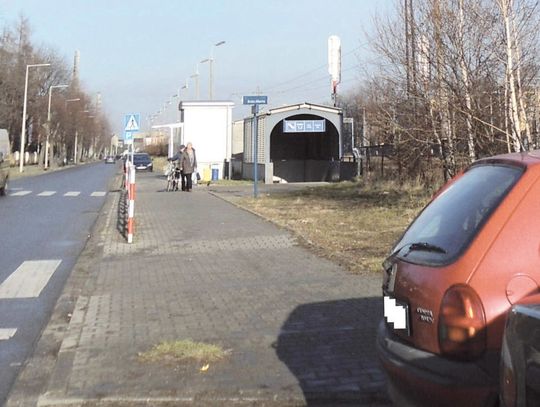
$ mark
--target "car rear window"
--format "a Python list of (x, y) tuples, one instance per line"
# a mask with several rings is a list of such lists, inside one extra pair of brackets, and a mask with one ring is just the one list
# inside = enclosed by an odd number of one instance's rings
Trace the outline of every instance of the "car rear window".
[(150, 159), (149, 155), (145, 154), (137, 154), (135, 155), (134, 156), (134, 161), (137, 162), (149, 162), (150, 160)]
[(443, 265), (450, 264), (465, 250), (493, 212), (499, 205), (506, 195), (519, 179), (524, 170), (520, 167), (498, 164), (483, 164), (471, 167), (466, 173), (427, 206), (413, 222), (395, 246), (394, 251), (399, 258), (412, 263), (428, 265)]

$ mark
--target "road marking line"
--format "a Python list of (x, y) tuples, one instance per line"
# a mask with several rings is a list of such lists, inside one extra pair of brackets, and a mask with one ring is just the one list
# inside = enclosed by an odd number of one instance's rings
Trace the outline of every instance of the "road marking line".
[(51, 196), (57, 193), (55, 192), (57, 191), (44, 191), (40, 193), (36, 196), (45, 196), (43, 197)]
[(52, 276), (60, 264), (62, 260), (40, 260), (38, 261), (24, 261), (0, 286), (0, 299), (27, 298), (37, 298)]
[(98, 191), (91, 193), (91, 196), (94, 197), (102, 197), (106, 195), (106, 192), (101, 191)]
[(10, 196), (24, 196), (29, 194), (33, 191), (22, 190), (24, 191), (21, 191), (10, 194)]
[(0, 329), (0, 341), (3, 340), (8, 340), (14, 336), (17, 330), (17, 328), (2, 328), (4, 329)]
[(67, 197), (75, 197), (79, 196), (81, 192), (77, 191), (72, 191), (65, 193), (64, 196)]

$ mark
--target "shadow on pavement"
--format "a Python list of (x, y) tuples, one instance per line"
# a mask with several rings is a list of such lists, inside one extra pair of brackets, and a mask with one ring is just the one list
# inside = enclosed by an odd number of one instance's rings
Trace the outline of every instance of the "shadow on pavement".
[(128, 211), (127, 196), (127, 192), (124, 188), (120, 192), (120, 197), (118, 202), (117, 215), (117, 231), (127, 240), (127, 225)]
[(385, 380), (377, 359), (375, 345), (377, 326), (382, 316), (382, 300), (378, 298), (358, 298), (306, 304), (296, 307), (282, 326), (275, 348), (278, 357), (298, 379), (308, 406), (321, 405), (391, 405), (385, 391)]

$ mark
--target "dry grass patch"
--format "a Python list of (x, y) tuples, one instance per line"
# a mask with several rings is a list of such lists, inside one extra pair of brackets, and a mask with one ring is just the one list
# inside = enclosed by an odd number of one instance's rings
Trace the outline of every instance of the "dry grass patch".
[(153, 168), (158, 174), (163, 175), (165, 170), (168, 166), (168, 162), (167, 157), (159, 156), (153, 156), (152, 158), (153, 164)]
[(230, 352), (217, 345), (209, 344), (201, 342), (197, 342), (187, 339), (188, 340), (167, 341), (159, 343), (147, 351), (139, 354), (139, 359), (144, 362), (179, 362), (194, 361), (207, 363), (220, 361), (226, 357)]
[(396, 240), (415, 216), (428, 201), (434, 191), (427, 191), (419, 184), (410, 184), (402, 186), (389, 182), (382, 182), (375, 184), (345, 182), (321, 187), (312, 187), (293, 192), (269, 194), (258, 199), (242, 199), (239, 204), (292, 231), (299, 236), (319, 254), (341, 264), (355, 273), (379, 271), (381, 263)]

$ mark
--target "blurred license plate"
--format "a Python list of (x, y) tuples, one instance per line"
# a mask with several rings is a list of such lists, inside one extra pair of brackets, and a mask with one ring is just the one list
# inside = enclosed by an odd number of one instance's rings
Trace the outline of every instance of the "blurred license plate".
[(392, 325), (394, 330), (405, 330), (409, 335), (409, 318), (408, 305), (393, 298), (389, 296), (384, 296), (384, 316), (387, 323)]

